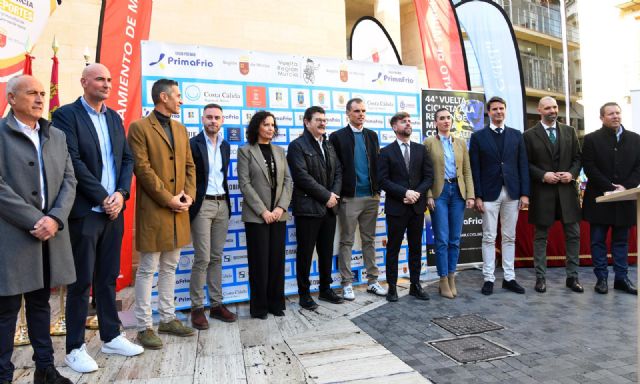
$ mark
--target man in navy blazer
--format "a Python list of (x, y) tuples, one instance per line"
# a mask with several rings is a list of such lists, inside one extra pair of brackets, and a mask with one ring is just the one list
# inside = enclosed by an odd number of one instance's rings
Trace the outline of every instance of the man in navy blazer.
[(498, 220), (500, 215), (502, 242), (502, 265), (504, 272), (502, 287), (522, 295), (526, 290), (516, 282), (514, 266), (516, 226), (519, 210), (529, 205), (529, 176), (527, 155), (522, 132), (504, 125), (506, 114), (506, 101), (499, 97), (492, 97), (486, 105), (491, 124), (471, 135), (469, 152), (476, 198), (476, 209), (483, 214), (483, 232), (482, 247), (484, 284), (481, 292), (486, 295), (493, 294), (495, 262), (495, 243)]
[(398, 300), (396, 285), (398, 273), (398, 255), (405, 232), (407, 233), (409, 250), (408, 257), (410, 276), (410, 295), (422, 300), (429, 300), (428, 294), (423, 289), (420, 283), (421, 257), (421, 243), (424, 221), (424, 213), (426, 209), (426, 193), (433, 183), (433, 169), (430, 157), (424, 145), (410, 141), (412, 130), (410, 116), (407, 112), (398, 112), (391, 118), (390, 123), (396, 135), (396, 140), (382, 149), (378, 159), (378, 179), (381, 189), (385, 191), (385, 212), (387, 224), (386, 269), (386, 274), (388, 285), (387, 300), (393, 302)]
[(55, 126), (65, 132), (68, 149), (78, 182), (75, 202), (69, 217), (69, 227), (77, 279), (75, 283), (68, 286), (66, 310), (66, 365), (80, 373), (91, 372), (98, 369), (98, 365), (87, 352), (84, 339), (90, 289), (93, 282), (93, 294), (96, 300), (99, 323), (100, 337), (103, 342), (102, 352), (131, 356), (143, 353), (143, 348), (130, 342), (120, 331), (120, 323), (116, 306), (116, 280), (119, 275), (121, 243), (124, 229), (124, 219), (122, 213), (129, 195), (133, 168), (133, 158), (127, 142), (120, 114), (104, 105), (111, 92), (111, 76), (108, 69), (102, 64), (90, 64), (82, 72), (81, 82), (84, 94), (74, 102), (61, 107), (53, 113), (52, 121)]
[(230, 145), (224, 140), (220, 131), (224, 122), (222, 106), (216, 104), (208, 104), (203, 109), (202, 121), (203, 130), (189, 141), (196, 170), (196, 197), (189, 210), (194, 251), (194, 258), (190, 281), (191, 321), (194, 328), (202, 330), (210, 328), (204, 312), (204, 286), (206, 281), (210, 300), (210, 317), (226, 322), (236, 322), (236, 315), (227, 309), (222, 303), (222, 255), (226, 239), (231, 211), (227, 180), (230, 155)]

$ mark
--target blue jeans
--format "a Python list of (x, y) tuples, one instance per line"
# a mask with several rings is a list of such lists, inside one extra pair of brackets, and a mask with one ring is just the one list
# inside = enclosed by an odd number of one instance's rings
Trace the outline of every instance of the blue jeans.
[(630, 228), (626, 226), (619, 226), (605, 225), (590, 223), (590, 230), (591, 253), (595, 276), (599, 279), (607, 279), (608, 275), (607, 250), (605, 241), (608, 230), (612, 228), (611, 243), (611, 251), (613, 262), (613, 268), (615, 275), (615, 280), (621, 280), (627, 278), (628, 262), (628, 237)]
[(461, 195), (458, 185), (445, 182), (441, 194), (435, 201), (435, 208), (431, 213), (431, 217), (435, 240), (436, 263), (438, 275), (442, 277), (455, 272), (459, 256), (461, 234), (464, 215), (465, 201)]

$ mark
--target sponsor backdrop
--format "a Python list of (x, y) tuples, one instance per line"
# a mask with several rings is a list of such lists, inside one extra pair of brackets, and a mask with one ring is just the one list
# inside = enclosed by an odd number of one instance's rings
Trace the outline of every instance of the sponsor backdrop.
[[(463, 139), (468, 143), (472, 133), (484, 127), (484, 94), (480, 92), (437, 90), (430, 89), (421, 91), (421, 105), (423, 120), (422, 132), (425, 137), (437, 134), (435, 123), (435, 112), (441, 108), (448, 108), (453, 118), (451, 132), (454, 137)], [(465, 209), (463, 226), (460, 247), (459, 265), (464, 264), (482, 262), (481, 244), (482, 238), (482, 215), (471, 209)], [(433, 235), (431, 231), (431, 219), (428, 212), (426, 216), (427, 228), (427, 257), (429, 266), (435, 266), (435, 252)]]
[[(236, 164), (237, 148), (245, 144), (245, 128), (255, 111), (266, 109), (276, 116), (279, 132), (273, 143), (285, 147), (303, 132), (303, 111), (311, 105), (319, 105), (326, 109), (329, 133), (347, 125), (345, 112), (346, 102), (354, 96), (365, 99), (367, 110), (366, 127), (377, 132), (382, 147), (396, 139), (389, 125), (389, 118), (398, 111), (410, 112), (415, 129), (411, 140), (421, 142), (418, 77), (416, 67), (357, 62), (353, 61), (198, 46), (176, 45), (147, 41), (142, 41), (142, 98), (143, 114), (148, 114), (153, 108), (150, 92), (153, 82), (161, 78), (172, 78), (179, 82), (184, 104), (180, 115), (173, 117), (186, 126), (191, 137), (200, 132), (202, 107), (208, 103), (219, 103), (224, 109), (223, 135), (231, 146), (231, 156), (229, 185), (232, 208), (232, 214), (223, 259), (223, 285), (224, 301), (228, 303), (248, 300), (249, 292), (245, 231), (241, 218), (242, 197), (238, 187)], [(188, 308), (190, 304), (188, 288), (194, 249), (187, 247), (182, 250), (176, 277), (176, 308)], [(292, 220), (287, 225), (285, 280), (286, 294), (297, 294), (295, 275), (296, 232)], [(384, 217), (384, 203), (381, 203), (376, 234), (377, 261), (381, 272), (381, 281), (385, 276), (385, 257), (386, 231)], [(366, 280), (362, 257), (357, 241), (351, 258), (356, 285)], [(406, 243), (400, 253), (400, 273), (407, 275)], [(311, 276), (313, 288), (317, 289), (318, 279), (315, 262)], [(334, 286), (339, 286), (339, 277), (334, 257), (333, 270)]]

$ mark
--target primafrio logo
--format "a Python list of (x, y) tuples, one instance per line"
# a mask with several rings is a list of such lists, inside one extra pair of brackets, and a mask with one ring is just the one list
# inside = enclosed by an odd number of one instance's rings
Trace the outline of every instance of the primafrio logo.
[(164, 70), (168, 66), (195, 67), (212, 68), (215, 64), (210, 60), (198, 58), (194, 52), (178, 52), (174, 56), (170, 56), (164, 53), (160, 53), (157, 60), (153, 61), (148, 64), (150, 66), (158, 66), (159, 68)]

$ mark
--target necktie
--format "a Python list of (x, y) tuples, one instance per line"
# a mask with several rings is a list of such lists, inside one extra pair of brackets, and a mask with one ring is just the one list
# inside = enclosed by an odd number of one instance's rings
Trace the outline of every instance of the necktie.
[(551, 127), (549, 128), (548, 129), (549, 134), (549, 138), (551, 142), (551, 143), (555, 145), (557, 140), (555, 133), (555, 128)]
[(495, 130), (497, 134), (501, 134), (503, 130), (502, 128), (496, 128), (496, 130)]
[(409, 170), (410, 157), (409, 152), (409, 147), (407, 143), (403, 143), (404, 149), (403, 155), (406, 168)]

